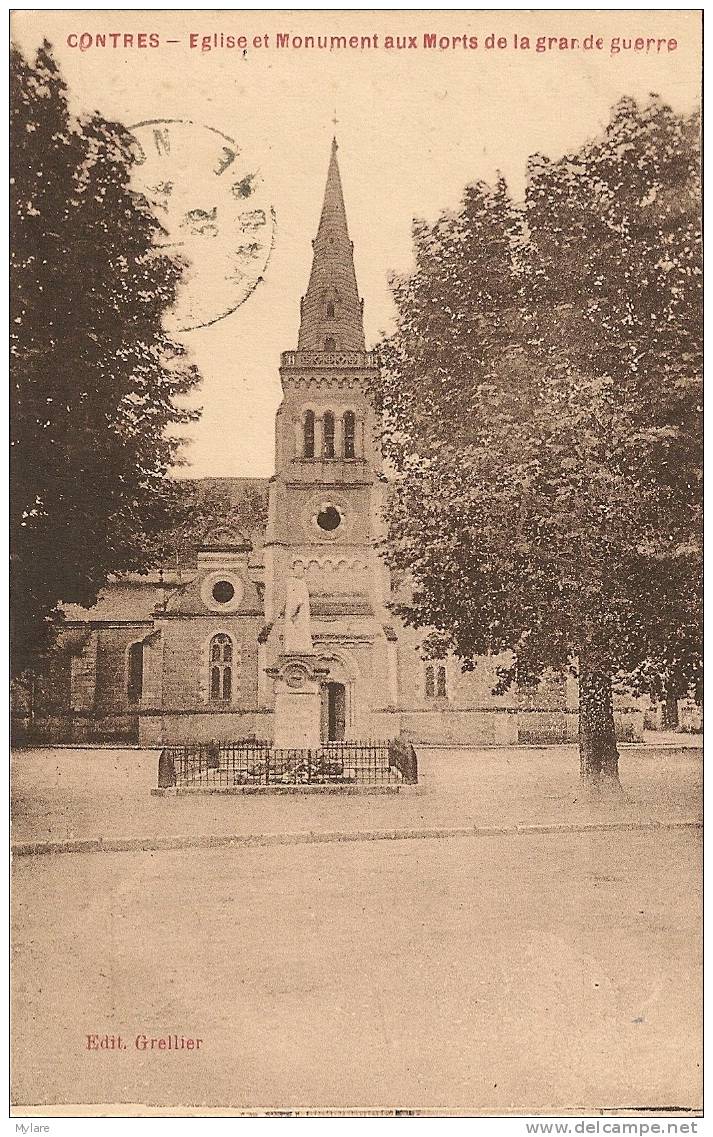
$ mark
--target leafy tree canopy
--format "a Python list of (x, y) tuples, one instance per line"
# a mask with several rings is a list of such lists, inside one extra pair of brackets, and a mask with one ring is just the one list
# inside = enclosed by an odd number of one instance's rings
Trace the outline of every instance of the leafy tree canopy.
[(155, 535), (172, 522), (176, 489), (165, 473), (178, 461), (180, 441), (173, 428), (196, 417), (181, 401), (199, 381), (182, 348), (162, 331), (162, 317), (173, 303), (182, 268), (178, 261), (155, 251), (157, 224), (144, 200), (131, 191), (132, 138), (122, 125), (104, 120), (98, 113), (78, 120), (69, 114), (65, 87), (47, 42), (31, 63), (13, 48), (11, 62), (11, 425), (12, 461), (11, 550), (13, 669), (21, 672), (46, 645), (61, 602), (92, 603), (108, 574), (146, 569), (154, 559)]
[(261, 534), (267, 522), (267, 482), (259, 479), (206, 479), (202, 481), (182, 480), (175, 485), (179, 506), (177, 522), (171, 530), (160, 535), (156, 550), (162, 566), (168, 569), (195, 566), (197, 550), (203, 539), (217, 528), (222, 527), (242, 533), (251, 541)]
[(434, 654), (452, 650), (471, 668), (478, 654), (509, 652), (514, 663), (502, 673), (503, 683), (537, 680), (548, 666), (562, 669), (579, 660), (580, 700), (593, 683), (599, 707), (597, 728), (614, 763), (611, 676), (637, 690), (684, 692), (700, 674), (701, 346), (701, 257), (698, 117), (680, 117), (653, 95), (645, 107), (625, 98), (614, 108), (604, 134), (556, 162), (536, 155), (529, 162), (525, 201), (514, 204), (503, 181), (469, 187), (459, 212), (414, 227), (416, 267), (412, 275), (393, 284), (398, 313), (396, 332), (382, 344), (381, 402), (385, 421), (385, 450), (396, 471), (386, 556), (396, 570), (408, 570), (413, 590), (397, 610), (412, 625), (436, 629), (428, 644)]

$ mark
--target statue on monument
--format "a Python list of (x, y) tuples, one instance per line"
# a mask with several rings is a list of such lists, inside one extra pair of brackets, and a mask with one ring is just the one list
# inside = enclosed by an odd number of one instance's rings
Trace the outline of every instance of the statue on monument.
[(310, 654), (314, 651), (311, 635), (311, 623), (309, 593), (303, 565), (294, 566), (292, 576), (287, 579), (284, 625), (284, 635), (283, 650), (285, 654)]

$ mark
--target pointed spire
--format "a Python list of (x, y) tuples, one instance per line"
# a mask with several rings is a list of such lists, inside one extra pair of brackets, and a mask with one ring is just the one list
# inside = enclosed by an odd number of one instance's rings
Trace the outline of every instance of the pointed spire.
[(338, 145), (335, 136), (332, 141), (331, 153), (322, 210), (317, 235), (313, 243), (313, 263), (306, 295), (302, 299), (298, 348), (302, 350), (364, 351), (363, 310), (358, 291), (354, 268), (352, 246), (349, 236), (337, 155)]

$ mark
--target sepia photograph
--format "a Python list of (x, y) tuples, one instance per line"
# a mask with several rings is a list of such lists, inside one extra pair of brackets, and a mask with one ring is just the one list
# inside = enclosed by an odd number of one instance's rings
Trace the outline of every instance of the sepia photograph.
[(11, 1117), (418, 1117), (536, 1120), (510, 1132), (552, 1132), (542, 1118), (568, 1118), (564, 1133), (586, 1132), (576, 1118), (644, 1118), (649, 1126), (600, 1132), (692, 1134), (702, 1113), (702, 10), (43, 10), (15, 9), (10, 18), (10, 318)]

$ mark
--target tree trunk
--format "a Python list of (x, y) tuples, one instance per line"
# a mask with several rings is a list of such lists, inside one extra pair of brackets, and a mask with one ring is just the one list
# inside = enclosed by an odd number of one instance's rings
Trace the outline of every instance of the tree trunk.
[(28, 692), (28, 713), (27, 732), (31, 739), (34, 733), (35, 711), (35, 673), (34, 669), (30, 669), (29, 673), (27, 690)]
[(580, 777), (588, 792), (595, 796), (620, 796), (622, 792), (618, 772), (619, 755), (615, 735), (611, 674), (601, 665), (580, 656), (579, 675), (579, 723)]
[(664, 699), (663, 707), (662, 722), (662, 729), (675, 730), (679, 725), (678, 698), (668, 695)]

